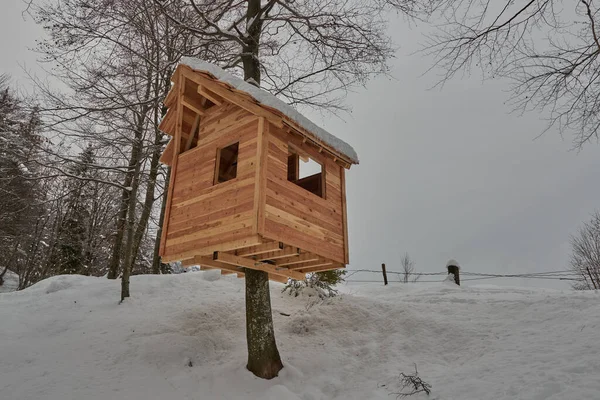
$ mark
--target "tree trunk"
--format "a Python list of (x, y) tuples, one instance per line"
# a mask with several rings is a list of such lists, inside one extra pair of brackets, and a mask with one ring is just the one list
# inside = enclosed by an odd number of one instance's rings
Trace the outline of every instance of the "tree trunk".
[(125, 187), (122, 191), (121, 200), (119, 206), (119, 210), (117, 218), (116, 229), (114, 237), (112, 252), (108, 267), (109, 271), (107, 275), (108, 279), (115, 279), (118, 277), (119, 267), (121, 259), (122, 246), (130, 194), (130, 190), (128, 190), (133, 180), (133, 172), (138, 159), (136, 145), (134, 144), (132, 149), (132, 153), (130, 158), (128, 171), (126, 174), (123, 185)]
[[(151, 159), (149, 175), (144, 204), (134, 239), (134, 251), (130, 267), (132, 268), (139, 251), (143, 234), (145, 233), (155, 200), (155, 189), (160, 167), (160, 158), (163, 150), (161, 144), (165, 135), (158, 129), (160, 121), (166, 114), (166, 107), (159, 107), (157, 103), (153, 111), (153, 122), (155, 134)], [(164, 98), (170, 90), (170, 75), (165, 75), (165, 79), (161, 86), (161, 76), (159, 72), (154, 73), (154, 84), (155, 96)], [(158, 248), (156, 244), (153, 252), (152, 273), (160, 267), (160, 260), (158, 256)], [(160, 236), (162, 228), (162, 220), (164, 216), (165, 200), (163, 199), (159, 224), (157, 240), (160, 246)], [(160, 45), (157, 44), (158, 48), (156, 52), (156, 65), (160, 64), (159, 56), (160, 52)], [(168, 176), (167, 176), (165, 188), (168, 188)], [(154, 266), (158, 261), (157, 267)]]
[(154, 195), (159, 166), (159, 161), (161, 153), (161, 149), (159, 145), (161, 135), (157, 133), (154, 145), (155, 145), (155, 149), (152, 154), (148, 179), (143, 207), (137, 227), (135, 231), (133, 245), (131, 261), (128, 267), (131, 269), (135, 263), (141, 244), (142, 239), (147, 227), (149, 218), (151, 214), (153, 204), (155, 200)]
[[(276, 344), (273, 323), (270, 298), (268, 274), (262, 271), (247, 269), (245, 271), (246, 299), (246, 322), (248, 357), (247, 369), (260, 378), (269, 379), (276, 377), (283, 366)], [(245, 40), (245, 45), (241, 56), (244, 68), (244, 79), (259, 86), (261, 78), (259, 61), (258, 57), (260, 37), (262, 28), (262, 16), (258, 15), (261, 9), (261, 0), (248, 0), (248, 5), (246, 17), (247, 23), (251, 21)]]
[[(132, 264), (134, 246), (135, 224), (135, 211), (137, 200), (137, 192), (139, 185), (139, 180), (143, 143), (143, 130), (148, 108), (144, 106), (139, 113), (135, 131), (135, 138), (132, 146), (136, 150), (134, 167), (133, 171), (127, 171), (132, 175), (131, 186), (131, 190), (129, 190), (128, 202), (126, 212), (126, 226), (125, 224), (126, 237), (125, 254), (123, 266), (121, 293), (121, 301), (130, 296), (129, 287), (129, 280), (132, 269)], [(148, 83), (146, 95), (148, 95), (150, 86)]]
[[(160, 254), (160, 249), (164, 216), (166, 211), (167, 195), (170, 180), (171, 168), (167, 166), (163, 189), (160, 213), (153, 252), (152, 269), (152, 274), (157, 274), (164, 273), (166, 265), (161, 262)], [(162, 98), (166, 97), (171, 88), (171, 76), (174, 70), (163, 76), (163, 90), (161, 93)], [(167, 109), (164, 105), (160, 110), (160, 119), (159, 116), (159, 110), (157, 106), (154, 112), (155, 126), (158, 127), (160, 121), (166, 114)], [(155, 144), (159, 150), (159, 154), (162, 153), (162, 146), (159, 145), (163, 138), (162, 132), (161, 134), (157, 127)], [(165, 18), (165, 23), (167, 27), (166, 33), (168, 31), (169, 22), (168, 18)], [(156, 87), (159, 87), (158, 79), (160, 78), (157, 76)], [(158, 172), (160, 166), (157, 166), (157, 174)], [(168, 59), (173, 59), (170, 55)], [(157, 58), (159, 53), (157, 51)]]
[(165, 214), (166, 209), (167, 195), (167, 190), (169, 185), (170, 179), (170, 175), (171, 169), (168, 167), (165, 179), (164, 187), (163, 196), (161, 204), (161, 209), (158, 228), (156, 233), (156, 237), (153, 256), (152, 274), (160, 274), (164, 268), (161, 268), (162, 263), (159, 254), (160, 246), (160, 242), (162, 234), (163, 222)]
[(276, 344), (273, 325), (268, 275), (265, 271), (246, 269), (245, 275), (246, 287), (246, 327), (248, 351), (248, 358), (247, 369), (259, 378), (270, 379), (276, 377), (283, 366)]
[[(134, 128), (134, 137), (132, 143), (132, 149), (127, 171), (124, 181), (122, 195), (119, 209), (114, 242), (109, 267), (108, 279), (116, 279), (118, 275), (119, 267), (122, 255), (123, 236), (125, 236), (126, 222), (128, 218), (128, 211), (133, 197), (133, 201), (137, 200), (132, 184), (138, 182), (143, 146), (143, 132), (148, 106), (146, 105), (139, 110)], [(148, 82), (146, 90), (146, 100), (149, 96), (150, 82)], [(126, 252), (130, 252), (130, 248), (126, 247)], [(128, 245), (133, 246), (133, 242)]]
[(121, 290), (121, 301), (130, 296), (129, 285), (129, 281), (132, 269), (133, 252), (134, 250), (133, 246), (135, 231), (135, 208), (137, 200), (137, 188), (138, 184), (136, 179), (134, 183), (134, 189), (132, 190), (130, 195), (127, 213), (126, 232), (126, 238), (125, 255), (123, 267)]
[(1, 287), (4, 283), (4, 276), (6, 273), (8, 269), (8, 266), (6, 266), (2, 272), (0, 274), (0, 285)]
[(10, 264), (14, 266), (16, 263), (17, 253), (19, 244), (17, 240), (15, 243), (14, 249), (13, 249), (9, 258), (7, 264), (4, 268), (3, 272), (1, 273), (0, 274), (0, 285), (1, 287), (4, 283), (4, 276), (8, 270)]
[(261, 77), (260, 64), (258, 54), (260, 39), (262, 28), (262, 16), (257, 17), (261, 9), (261, 0), (248, 0), (248, 5), (246, 19), (247, 23), (253, 21), (248, 28), (247, 35), (244, 40), (245, 44), (241, 55), (244, 71), (244, 80), (257, 86), (260, 86)]

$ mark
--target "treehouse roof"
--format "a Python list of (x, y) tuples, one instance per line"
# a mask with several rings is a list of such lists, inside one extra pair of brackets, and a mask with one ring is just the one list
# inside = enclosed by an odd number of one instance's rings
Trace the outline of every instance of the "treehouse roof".
[[(359, 164), (358, 156), (352, 146), (323, 129), (301, 114), (295, 109), (274, 95), (243, 80), (227, 72), (215, 65), (196, 58), (182, 57), (179, 68), (183, 65), (190, 68), (204, 77), (210, 79), (219, 85), (218, 94), (253, 113), (264, 117), (279, 126), (287, 126), (316, 144), (324, 147), (334, 155), (350, 164)], [(256, 106), (260, 107), (263, 112), (257, 112)], [(237, 97), (239, 102), (235, 101), (232, 96)], [(225, 94), (222, 89), (226, 89)]]

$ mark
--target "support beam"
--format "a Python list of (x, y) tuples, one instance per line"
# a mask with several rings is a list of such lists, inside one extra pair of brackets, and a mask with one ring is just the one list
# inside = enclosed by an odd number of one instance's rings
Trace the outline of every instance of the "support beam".
[(183, 105), (184, 106), (190, 109), (196, 113), (196, 114), (203, 115), (207, 112), (206, 111), (202, 106), (202, 105), (198, 100), (185, 95), (183, 95), (181, 100)]
[(290, 265), (289, 268), (293, 270), (298, 270), (306, 268), (310, 268), (328, 266), (333, 264), (334, 262), (330, 260), (324, 259), (320, 259), (316, 261), (303, 262), (298, 264), (296, 264)]
[(257, 147), (255, 172), (254, 207), (253, 212), (256, 217), (253, 221), (253, 232), (260, 234), (264, 233), (265, 229), (265, 218), (267, 175), (268, 154), (269, 132), (269, 122), (263, 117), (259, 117), (257, 133)]
[(213, 260), (211, 257), (195, 257), (194, 259), (197, 264), (201, 265), (201, 269), (203, 267), (207, 267), (231, 272), (244, 275), (244, 270), (242, 268), (228, 264)]
[(306, 276), (302, 273), (264, 263), (226, 253), (219, 252), (215, 252), (213, 256), (213, 260), (236, 266), (259, 270), (272, 274), (286, 277), (290, 277), (297, 280), (302, 280)]
[(300, 249), (295, 247), (286, 247), (282, 250), (262, 254), (254, 258), (260, 261), (273, 260), (285, 258), (297, 257), (300, 253)]
[(325, 271), (346, 268), (342, 264), (336, 263), (333, 264), (328, 266), (305, 268), (299, 271), (305, 274), (309, 273)]
[(200, 116), (198, 113), (195, 118), (192, 128), (189, 134), (184, 148), (184, 152), (188, 151), (191, 147), (191, 145), (199, 129)]
[(196, 250), (192, 250), (184, 252), (161, 256), (162, 262), (165, 263), (179, 261), (197, 256), (206, 256), (210, 255), (215, 251), (230, 251), (247, 247), (261, 244), (263, 241), (260, 235), (253, 235), (246, 238), (218, 244), (207, 249), (202, 249), (202, 251)]
[(194, 258), (189, 258), (191, 259), (186, 259), (181, 261), (182, 266), (185, 267), (189, 267), (195, 265), (199, 265), (195, 262)]
[(294, 257), (295, 256), (283, 258), (274, 263), (278, 266), (290, 266), (294, 264), (299, 264), (305, 262), (316, 261), (320, 259), (320, 256), (310, 253), (304, 253)]
[(273, 252), (278, 252), (284, 249), (284, 244), (280, 242), (273, 241), (259, 245), (249, 247), (241, 249), (235, 251), (235, 255), (239, 256), (244, 257), (252, 256), (264, 253)]
[(260, 117), (260, 116), (264, 117), (279, 128), (283, 128), (283, 122), (281, 117), (270, 111), (262, 107), (258, 104), (248, 95), (243, 92), (233, 90), (224, 85), (213, 80), (200, 73), (194, 73), (192, 69), (184, 65), (177, 67), (182, 69), (182, 73), (189, 79), (218, 95), (224, 99)]
[(223, 98), (205, 88), (205, 87), (199, 84), (198, 86), (197, 93), (209, 100), (217, 106), (220, 106), (223, 102)]
[[(183, 110), (183, 106), (181, 103), (181, 98), (184, 92), (184, 85), (182, 84), (177, 86), (178, 98), (176, 110), (176, 119), (175, 130), (173, 140), (174, 144), (172, 158), (170, 177), (171, 184), (166, 189), (166, 199), (165, 212), (164, 216), (159, 248), (159, 254), (161, 258), (165, 255), (170, 215), (173, 198), (174, 183), (176, 182), (177, 164), (179, 156), (181, 144)], [(174, 78), (179, 81), (183, 80), (180, 73)]]
[(348, 233), (347, 210), (346, 195), (345, 172), (345, 168), (340, 168), (339, 171), (340, 175), (342, 204), (341, 203), (342, 211), (343, 237), (344, 243), (344, 264), (349, 264), (349, 252)]

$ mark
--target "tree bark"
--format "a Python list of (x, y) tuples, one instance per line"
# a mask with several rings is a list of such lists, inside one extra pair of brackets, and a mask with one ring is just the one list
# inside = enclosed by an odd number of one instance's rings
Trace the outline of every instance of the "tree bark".
[[(163, 133), (158, 129), (161, 120), (165, 115), (167, 110), (165, 106), (159, 107), (157, 103), (153, 110), (154, 140), (147, 186), (144, 204), (134, 239), (134, 251), (130, 266), (132, 269), (139, 251), (143, 234), (145, 233), (155, 200), (155, 189), (160, 167), (160, 159), (163, 149), (161, 144), (164, 137)], [(165, 74), (163, 78), (158, 71), (154, 75), (154, 94), (158, 97), (164, 98), (168, 93), (171, 86), (171, 74)], [(162, 222), (164, 215), (166, 196), (161, 205), (161, 210), (157, 237), (153, 252), (152, 273), (158, 274), (160, 267), (160, 259), (158, 255), (160, 247), (160, 235), (162, 231)], [(155, 42), (156, 50), (156, 65), (160, 65), (160, 51), (163, 46), (159, 43)], [(167, 175), (165, 186), (167, 189), (169, 181), (169, 176)]]
[(283, 366), (276, 344), (273, 325), (268, 275), (265, 271), (246, 269), (245, 275), (246, 287), (246, 327), (248, 351), (248, 358), (247, 369), (259, 378), (270, 379), (276, 377)]
[(160, 242), (162, 234), (164, 216), (165, 216), (167, 197), (167, 189), (169, 185), (170, 179), (170, 173), (171, 169), (168, 167), (165, 179), (164, 187), (163, 196), (161, 204), (161, 209), (158, 228), (156, 233), (156, 237), (153, 256), (152, 274), (159, 274), (163, 271), (161, 260), (159, 254), (160, 246)]
[[(273, 323), (270, 296), (268, 274), (263, 271), (253, 270), (247, 268), (245, 272), (246, 300), (246, 322), (248, 357), (247, 369), (259, 378), (270, 379), (276, 377), (283, 366), (276, 344)], [(260, 37), (262, 28), (262, 19), (259, 15), (261, 8), (261, 0), (249, 0), (246, 17), (247, 22), (252, 22), (249, 27), (243, 50), (242, 59), (244, 70), (244, 79), (259, 86), (261, 78), (260, 65), (258, 57)]]
[[(144, 125), (149, 106), (145, 104), (138, 112), (136, 123), (134, 127), (134, 137), (132, 141), (132, 149), (127, 171), (123, 184), (124, 188), (122, 194), (118, 215), (115, 237), (109, 267), (108, 279), (116, 279), (118, 275), (119, 267), (122, 256), (123, 237), (125, 236), (126, 224), (128, 220), (128, 212), (131, 203), (137, 201), (136, 193), (133, 186), (137, 186), (139, 179), (140, 165), (142, 157), (143, 145), (143, 135)], [(145, 99), (149, 98), (151, 83), (150, 79), (147, 82)], [(127, 244), (125, 250), (128, 255), (133, 245), (133, 239)], [(127, 269), (128, 264), (125, 262), (123, 270)], [(135, 203), (133, 207), (135, 210)]]
[(130, 195), (127, 213), (126, 232), (126, 237), (125, 256), (123, 268), (121, 291), (121, 301), (130, 296), (129, 285), (129, 280), (132, 270), (133, 250), (133, 246), (135, 231), (135, 208), (137, 200), (137, 193), (138, 179), (134, 179), (134, 189), (132, 190)]
[(243, 47), (241, 57), (244, 70), (244, 80), (257, 86), (260, 86), (261, 77), (260, 64), (258, 56), (260, 37), (262, 29), (262, 19), (260, 16), (256, 18), (261, 9), (261, 0), (248, 0), (248, 5), (246, 17), (246, 22), (252, 22), (248, 28), (247, 36), (244, 38), (245, 46)]
[(117, 220), (111, 257), (109, 263), (108, 279), (116, 279), (118, 276), (120, 262), (121, 260), (122, 246), (129, 202), (130, 194), (130, 190), (128, 190), (133, 180), (135, 166), (139, 160), (139, 151), (135, 143), (132, 147), (132, 151), (129, 162), (128, 169), (123, 184), (124, 188), (122, 192)]
[(160, 145), (161, 135), (157, 132), (154, 145), (155, 147), (152, 154), (149, 173), (144, 202), (138, 224), (135, 230), (132, 255), (129, 267), (131, 269), (135, 263), (141, 244), (142, 239), (147, 227), (149, 219), (155, 199), (154, 195), (158, 173), (161, 150)]
[[(139, 112), (136, 123), (135, 134), (135, 138), (133, 144), (133, 148), (137, 150), (135, 155), (137, 156), (133, 171), (127, 171), (132, 174), (131, 189), (129, 193), (126, 213), (127, 219), (125, 228), (126, 234), (125, 257), (124, 258), (122, 280), (121, 291), (121, 301), (130, 296), (129, 287), (129, 280), (132, 269), (132, 264), (134, 246), (135, 224), (135, 211), (137, 200), (137, 192), (139, 185), (139, 180), (143, 143), (143, 132), (148, 110), (148, 106), (144, 106)], [(149, 97), (151, 80), (148, 80), (146, 91), (146, 98)]]
[(1, 287), (4, 283), (4, 276), (6, 273), (8, 269), (8, 266), (6, 266), (2, 272), (0, 274), (0, 285)]

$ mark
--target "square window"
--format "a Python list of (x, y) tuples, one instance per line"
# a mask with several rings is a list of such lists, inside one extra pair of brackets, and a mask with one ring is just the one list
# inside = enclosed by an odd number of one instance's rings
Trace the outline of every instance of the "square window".
[(325, 197), (324, 184), (324, 172), (322, 164), (317, 162), (306, 154), (290, 146), (288, 153), (288, 181), (293, 183), (314, 194), (323, 198)]
[(230, 180), (236, 178), (237, 174), (238, 153), (239, 147), (239, 141), (233, 144), (223, 148), (219, 149), (217, 153), (215, 175), (215, 184), (222, 183)]

